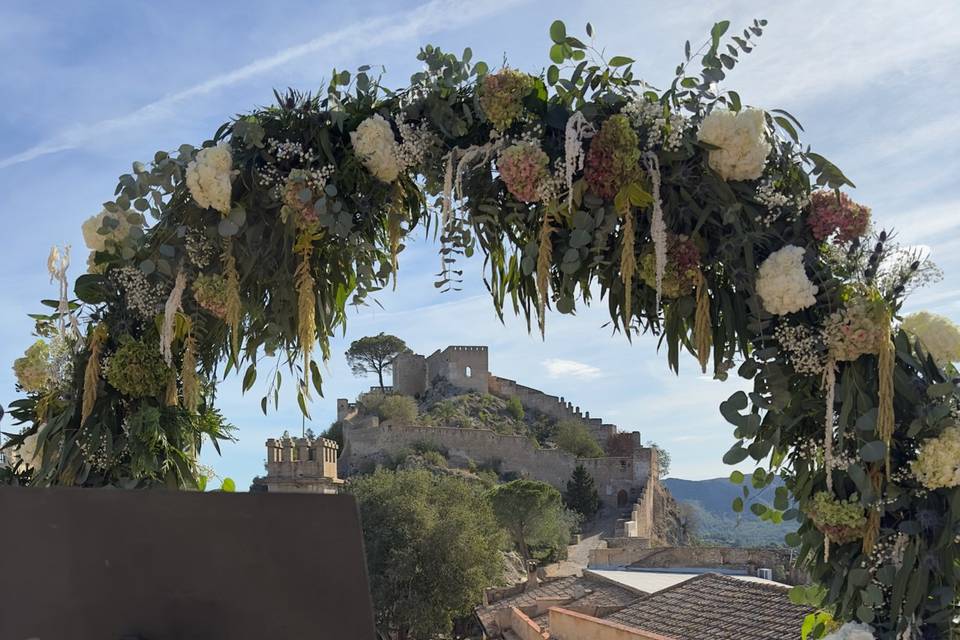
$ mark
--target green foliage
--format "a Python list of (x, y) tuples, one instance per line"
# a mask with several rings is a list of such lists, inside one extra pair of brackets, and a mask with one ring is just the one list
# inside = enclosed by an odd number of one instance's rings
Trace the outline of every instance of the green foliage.
[(494, 512), (501, 525), (510, 535), (525, 564), (536, 556), (545, 557), (553, 556), (565, 549), (577, 520), (564, 508), (560, 492), (544, 482), (520, 479), (495, 487), (487, 493)]
[(564, 499), (566, 506), (570, 509), (578, 513), (585, 519), (591, 519), (600, 508), (600, 498), (593, 478), (583, 465), (578, 464), (575, 468), (570, 479), (567, 483)]
[(392, 369), (393, 363), (397, 356), (409, 351), (405, 342), (398, 337), (381, 332), (375, 336), (367, 336), (353, 341), (345, 354), (347, 361), (355, 375), (362, 376), (373, 374), (377, 375), (380, 389), (384, 387), (384, 374)]
[(661, 448), (656, 442), (648, 441), (645, 446), (655, 448), (657, 453), (658, 463), (659, 477), (662, 478), (669, 475), (670, 468), (672, 459), (669, 451), (664, 448)]
[(554, 440), (558, 447), (577, 457), (586, 458), (602, 457), (604, 454), (603, 450), (595, 440), (581, 421), (560, 421)]
[(447, 467), (447, 460), (439, 451), (425, 451), (421, 455), (425, 462), (429, 465), (440, 467)]
[(512, 396), (507, 403), (507, 410), (509, 414), (517, 420), (523, 420), (525, 416), (525, 411), (518, 397)]
[(330, 425), (321, 435), (320, 437), (335, 441), (341, 449), (344, 443), (343, 436), (343, 422), (337, 421), (330, 424)]
[(416, 401), (411, 397), (398, 394), (392, 394), (375, 391), (364, 394), (359, 398), (359, 402), (365, 412), (377, 416), (382, 420), (390, 420), (401, 425), (411, 425), (417, 422), (419, 411)]
[(450, 635), (454, 619), (471, 614), (474, 606), (481, 601), (483, 589), (500, 582), (502, 568), (500, 550), (505, 541), (489, 502), (473, 485), (457, 478), (437, 476), (422, 470), (391, 472), (380, 470), (371, 475), (354, 479), (348, 489), (357, 498), (364, 535), (364, 544), (377, 624), (379, 628), (410, 638), (430, 638)]

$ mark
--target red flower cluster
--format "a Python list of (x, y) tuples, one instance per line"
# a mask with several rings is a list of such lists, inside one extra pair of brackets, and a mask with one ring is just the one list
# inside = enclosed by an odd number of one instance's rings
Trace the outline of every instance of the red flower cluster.
[(634, 179), (640, 158), (637, 135), (632, 129), (626, 116), (618, 114), (606, 120), (592, 141), (585, 162), (585, 178), (593, 193), (606, 200), (612, 200), (623, 186)]
[(836, 233), (834, 242), (838, 244), (845, 244), (864, 235), (869, 225), (870, 219), (870, 209), (855, 202), (844, 193), (840, 193), (838, 198), (836, 192), (825, 190), (820, 190), (811, 194), (811, 207), (812, 211), (807, 221), (815, 238), (822, 241)]

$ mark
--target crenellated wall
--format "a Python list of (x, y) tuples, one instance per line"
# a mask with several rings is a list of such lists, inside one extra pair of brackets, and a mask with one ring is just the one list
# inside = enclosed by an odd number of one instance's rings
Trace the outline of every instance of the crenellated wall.
[(513, 380), (491, 375), (489, 385), (490, 393), (505, 399), (516, 397), (525, 408), (531, 408), (558, 421), (574, 420), (584, 422), (593, 437), (603, 446), (609, 437), (618, 431), (616, 425), (604, 423), (601, 418), (591, 418), (589, 412), (583, 413), (579, 407), (561, 397), (547, 394), (539, 390), (519, 384)]

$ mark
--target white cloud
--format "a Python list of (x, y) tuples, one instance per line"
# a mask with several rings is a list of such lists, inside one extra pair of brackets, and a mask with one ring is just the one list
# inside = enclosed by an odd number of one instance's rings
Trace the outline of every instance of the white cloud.
[(542, 362), (547, 371), (547, 375), (551, 378), (562, 378), (566, 377), (582, 379), (586, 380), (600, 377), (602, 373), (600, 369), (591, 365), (572, 360), (552, 358)]
[(242, 82), (280, 67), (303, 57), (336, 47), (341, 56), (345, 50), (368, 50), (394, 42), (403, 41), (463, 26), (522, 3), (526, 0), (495, 0), (479, 3), (462, 0), (433, 0), (403, 13), (372, 18), (322, 35), (301, 44), (289, 47), (269, 56), (254, 61), (177, 92), (158, 99), (130, 113), (92, 123), (70, 127), (27, 149), (0, 159), (0, 169), (26, 162), (47, 155), (79, 147), (86, 142), (110, 133), (119, 132), (141, 123), (171, 114), (171, 108), (184, 102)]

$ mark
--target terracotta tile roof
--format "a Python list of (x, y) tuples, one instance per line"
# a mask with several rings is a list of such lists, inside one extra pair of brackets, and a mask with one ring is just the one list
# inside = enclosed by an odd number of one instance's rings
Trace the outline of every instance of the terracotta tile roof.
[(645, 597), (604, 618), (627, 626), (662, 634), (681, 640), (795, 640), (800, 637), (800, 630), (804, 618), (812, 609), (791, 603), (787, 594), (788, 588), (745, 581), (719, 574), (707, 573)]
[[(636, 592), (608, 581), (599, 580), (588, 577), (569, 576), (543, 582), (538, 588), (503, 598), (484, 607), (478, 607), (476, 613), (485, 630), (491, 635), (498, 633), (496, 622), (496, 611), (504, 608), (515, 607), (522, 609), (526, 607), (535, 607), (538, 601), (577, 598), (563, 606), (568, 608), (581, 609), (622, 607), (634, 602), (640, 597)], [(547, 629), (547, 619), (546, 610), (539, 614), (535, 613), (531, 617), (543, 629)]]

